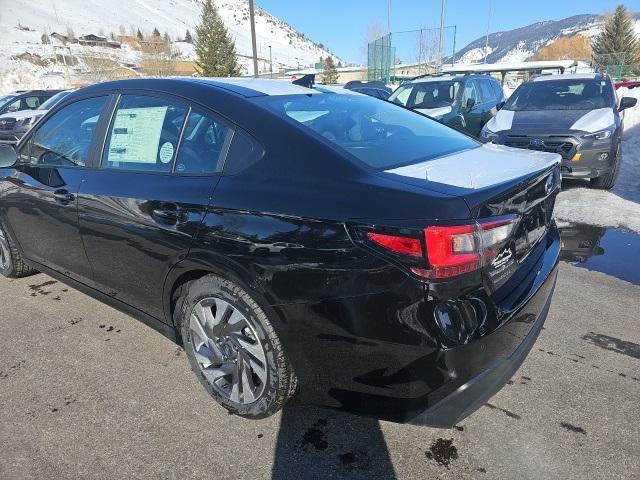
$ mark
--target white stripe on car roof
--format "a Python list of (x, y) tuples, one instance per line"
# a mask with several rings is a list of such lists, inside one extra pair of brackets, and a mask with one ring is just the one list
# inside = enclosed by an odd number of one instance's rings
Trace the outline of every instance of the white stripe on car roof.
[(294, 84), (287, 80), (279, 80), (252, 78), (226, 78), (202, 77), (197, 80), (204, 81), (209, 80), (213, 82), (235, 85), (256, 91), (265, 95), (273, 96), (280, 95), (289, 95), (302, 94), (306, 95), (322, 93), (321, 92)]
[(597, 78), (598, 74), (590, 73), (592, 74), (568, 74), (544, 75), (536, 77), (532, 81), (537, 82), (556, 80), (592, 80)]

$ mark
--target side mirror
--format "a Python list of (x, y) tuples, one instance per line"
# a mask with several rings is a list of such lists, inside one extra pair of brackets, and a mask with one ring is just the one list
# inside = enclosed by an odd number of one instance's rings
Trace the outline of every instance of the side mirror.
[(637, 99), (633, 97), (623, 97), (620, 101), (619, 111), (622, 111), (629, 108), (634, 107), (637, 103)]
[(499, 101), (501, 102), (497, 103), (496, 108), (498, 111), (502, 109), (506, 103), (505, 101)]
[(5, 168), (13, 166), (17, 161), (17, 153), (15, 149), (12, 145), (4, 143), (0, 143), (0, 168)]

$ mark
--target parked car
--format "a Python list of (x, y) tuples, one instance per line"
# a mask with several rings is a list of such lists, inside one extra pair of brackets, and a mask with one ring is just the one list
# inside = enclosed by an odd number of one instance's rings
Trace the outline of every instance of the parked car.
[(593, 188), (610, 189), (615, 185), (621, 165), (621, 146), (623, 127), (622, 111), (635, 105), (637, 101), (634, 97), (623, 97), (619, 102), (610, 78), (599, 74), (569, 74), (561, 75), (540, 76), (522, 85), (515, 91), (495, 118), (485, 126), (481, 135), (486, 140), (513, 147), (562, 154), (562, 176), (589, 179)]
[(7, 113), (0, 115), (0, 143), (10, 143), (15, 144), (48, 110), (54, 106), (73, 90), (65, 90), (54, 95), (44, 102), (38, 109), (34, 110), (29, 109), (11, 113)]
[(625, 81), (616, 82), (614, 85), (616, 90), (623, 88), (632, 89), (636, 88), (640, 86), (640, 81), (636, 80), (623, 80)]
[(15, 112), (29, 109), (34, 110), (39, 108), (41, 104), (54, 95), (60, 92), (60, 90), (27, 90), (23, 91), (19, 91), (0, 97), (0, 114)]
[(478, 136), (484, 124), (492, 118), (497, 112), (497, 106), (504, 101), (504, 94), (499, 82), (489, 75), (471, 74), (464, 75), (442, 75), (419, 77), (413, 80), (406, 82), (396, 89), (389, 98), (390, 101), (430, 116), (452, 127), (474, 136)]
[(10, 278), (41, 271), (137, 318), (181, 344), (199, 380), (214, 399), (231, 412), (252, 419), (274, 414), (297, 392), (301, 400), (400, 422), (450, 427), (482, 405), (509, 380), (529, 352), (545, 321), (555, 284), (561, 240), (551, 214), (559, 187), (559, 156), (483, 144), (425, 116), (364, 95), (325, 93), (275, 79), (140, 79), (101, 83), (73, 92), (52, 109), (15, 146), (0, 145), (0, 271)]
[(366, 82), (360, 81), (350, 81), (345, 84), (344, 88), (371, 96), (375, 98), (379, 98), (385, 100), (387, 100), (392, 93), (392, 89), (388, 87), (382, 81), (370, 81)]

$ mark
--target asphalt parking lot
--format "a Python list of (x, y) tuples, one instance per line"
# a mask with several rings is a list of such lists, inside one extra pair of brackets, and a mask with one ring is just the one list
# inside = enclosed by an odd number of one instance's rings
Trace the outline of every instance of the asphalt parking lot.
[(0, 445), (0, 478), (185, 478), (189, 477), (269, 479), (302, 478), (510, 478), (640, 478), (640, 331), (636, 317), (640, 306), (640, 286), (597, 272), (563, 263), (547, 325), (526, 362), (509, 384), (484, 407), (450, 431), (388, 423), (291, 403), (277, 416), (254, 422), (228, 415), (207, 396), (190, 371), (183, 350), (144, 325), (41, 274), (20, 280), (0, 279)]

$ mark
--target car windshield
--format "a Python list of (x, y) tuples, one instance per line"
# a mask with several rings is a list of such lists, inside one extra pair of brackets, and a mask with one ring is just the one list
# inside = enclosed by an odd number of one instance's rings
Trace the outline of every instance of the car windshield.
[(529, 82), (520, 86), (512, 95), (503, 108), (507, 110), (518, 111), (561, 110), (589, 110), (609, 107), (613, 106), (613, 95), (610, 85), (605, 80), (587, 79), (565, 79), (561, 80), (545, 80)]
[(66, 91), (62, 91), (54, 95), (44, 102), (39, 108), (41, 110), (49, 110), (71, 92)]
[(419, 82), (406, 84), (401, 86), (389, 97), (389, 101), (406, 107), (418, 109), (428, 109), (446, 107), (451, 105), (455, 100), (460, 84), (458, 81), (430, 81), (426, 82)]
[(256, 99), (257, 102), (266, 102), (269, 109), (284, 118), (303, 125), (355, 157), (369, 167), (378, 170), (385, 170), (421, 162), (464, 150), (479, 147), (479, 143), (460, 133), (427, 117), (390, 103), (362, 95), (316, 94), (312, 95), (273, 96)]
[(16, 95), (7, 95), (3, 96), (0, 96), (0, 109), (3, 107), (16, 97)]

